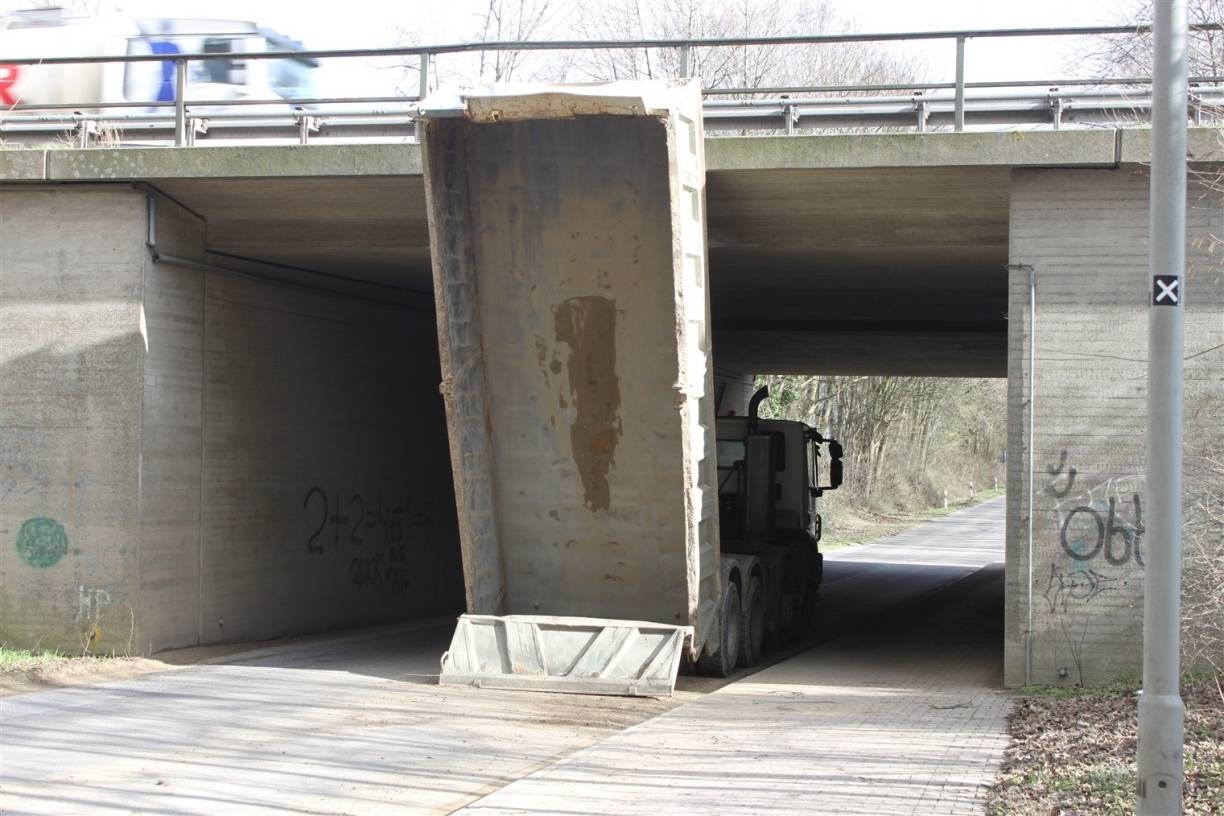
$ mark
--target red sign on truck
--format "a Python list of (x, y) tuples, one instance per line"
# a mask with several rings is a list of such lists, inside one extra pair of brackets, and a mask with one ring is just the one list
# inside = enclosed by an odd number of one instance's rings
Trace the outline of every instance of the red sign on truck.
[(18, 99), (11, 89), (17, 82), (20, 72), (19, 66), (15, 65), (6, 65), (0, 64), (0, 104), (9, 105), (17, 105)]

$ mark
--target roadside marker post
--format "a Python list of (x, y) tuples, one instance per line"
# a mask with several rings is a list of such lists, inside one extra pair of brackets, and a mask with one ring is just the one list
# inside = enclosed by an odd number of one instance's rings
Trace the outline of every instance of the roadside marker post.
[(1146, 484), (1149, 508), (1145, 535), (1146, 556), (1143, 655), (1143, 690), (1138, 703), (1137, 794), (1136, 812), (1141, 816), (1169, 816), (1182, 813), (1184, 708), (1179, 689), (1183, 409), (1183, 338), (1185, 246), (1187, 98), (1188, 93), (1187, 48), (1188, 33), (1186, 0), (1155, 0), (1154, 38), (1149, 273), (1151, 277), (1147, 383)]

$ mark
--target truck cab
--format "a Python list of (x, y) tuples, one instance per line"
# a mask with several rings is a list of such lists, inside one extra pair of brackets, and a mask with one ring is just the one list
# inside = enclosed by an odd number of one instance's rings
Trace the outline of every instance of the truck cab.
[[(816, 500), (826, 491), (838, 488), (842, 480), (841, 446), (799, 421), (759, 418), (758, 408), (769, 392), (763, 388), (754, 395), (747, 416), (719, 416), (716, 420), (720, 546), (722, 573), (721, 636), (716, 648), (707, 648), (702, 670), (724, 677), (737, 666), (754, 666), (767, 648), (782, 646), (805, 636), (815, 615), (815, 605), (823, 574), (823, 557), (818, 548), (822, 526)], [(822, 481), (827, 461), (827, 485)], [(821, 445), (827, 445), (827, 456), (821, 453)]]

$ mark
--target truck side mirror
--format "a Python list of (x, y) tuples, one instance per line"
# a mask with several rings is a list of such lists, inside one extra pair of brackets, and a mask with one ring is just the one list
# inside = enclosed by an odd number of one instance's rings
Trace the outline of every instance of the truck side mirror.
[(843, 467), (841, 459), (843, 452), (841, 444), (834, 440), (829, 440), (828, 444), (829, 448), (830, 462), (830, 489), (835, 489), (843, 483)]
[[(830, 462), (829, 468), (830, 472), (830, 485), (820, 485), (814, 466), (815, 462), (814, 457), (812, 463), (813, 467), (810, 478), (814, 484), (809, 485), (809, 492), (812, 497), (821, 497), (824, 491), (837, 489), (843, 482), (843, 467), (841, 459), (843, 452), (841, 444), (835, 440), (826, 440), (818, 434), (812, 432), (809, 438), (819, 442), (825, 442), (828, 446)], [(818, 455), (813, 452), (813, 457)]]

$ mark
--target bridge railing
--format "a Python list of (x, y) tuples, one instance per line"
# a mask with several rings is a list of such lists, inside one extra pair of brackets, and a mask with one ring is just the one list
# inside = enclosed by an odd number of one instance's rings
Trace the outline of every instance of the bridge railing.
[[(933, 127), (964, 130), (966, 126), (997, 126), (1132, 123), (1146, 119), (1151, 107), (1151, 80), (1147, 77), (1102, 77), (982, 82), (966, 82), (965, 46), (969, 40), (1051, 37), (1111, 37), (1150, 34), (1150, 25), (972, 30), (766, 37), (615, 40), (498, 41), (390, 48), (15, 58), (0, 57), (0, 68), (30, 66), (173, 63), (174, 102), (85, 100), (52, 104), (25, 104), (19, 99), (0, 109), (0, 140), (23, 142), (68, 135), (82, 147), (95, 142), (100, 134), (116, 134), (120, 140), (167, 141), (190, 147), (199, 137), (309, 141), (323, 134), (351, 140), (403, 140), (415, 137), (415, 109), (430, 87), (431, 66), (446, 55), (507, 51), (556, 52), (662, 49), (672, 51), (679, 78), (690, 76), (696, 50), (767, 46), (946, 41), (955, 48), (955, 76), (953, 81), (760, 87), (711, 87), (703, 89), (705, 124), (708, 131), (776, 131), (913, 128), (921, 132)], [(420, 83), (417, 95), (208, 100), (187, 98), (190, 65), (213, 60), (355, 59), (392, 58), (414, 60)], [(1196, 123), (1224, 108), (1224, 75), (1191, 78), (1189, 108)], [(1195, 32), (1223, 31), (1224, 23), (1191, 25)]]

